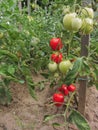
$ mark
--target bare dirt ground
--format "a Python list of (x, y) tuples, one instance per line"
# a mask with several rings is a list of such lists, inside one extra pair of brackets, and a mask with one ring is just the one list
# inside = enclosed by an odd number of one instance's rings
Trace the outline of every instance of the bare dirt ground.
[[(13, 95), (13, 100), (9, 106), (4, 106), (0, 105), (0, 130), (66, 130), (66, 127), (62, 126), (64, 127), (61, 126), (56, 129), (57, 128), (52, 127), (51, 123), (53, 123), (53, 121), (56, 121), (60, 123), (63, 123), (63, 119), (61, 118), (60, 117), (54, 120), (47, 123), (43, 123), (43, 121), (44, 115), (53, 114), (55, 114), (57, 111), (55, 106), (52, 106), (48, 105), (47, 99), (52, 96), (52, 89), (48, 87), (50, 86), (48, 85), (46, 85), (45, 89), (42, 91), (37, 90), (36, 94), (37, 92), (38, 101), (35, 101), (31, 96), (29, 93), (27, 88), (26, 85), (23, 85), (12, 83), (11, 87), (12, 97)], [(91, 130), (98, 130), (98, 92), (95, 87), (92, 87), (87, 90), (87, 95), (86, 110), (85, 115), (91, 127)], [(69, 130), (78, 130), (73, 126), (71, 126)], [(59, 109), (58, 112), (62, 111), (62, 108)], [(38, 78), (37, 80), (39, 80)]]

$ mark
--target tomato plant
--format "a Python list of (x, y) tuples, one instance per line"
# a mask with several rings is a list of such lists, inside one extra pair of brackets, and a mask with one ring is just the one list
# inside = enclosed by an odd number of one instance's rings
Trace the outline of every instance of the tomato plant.
[[(79, 0), (77, 5), (74, 0), (70, 1), (68, 0), (64, 1), (60, 0), (50, 0), (36, 1), (36, 4), (31, 3), (32, 10), (30, 16), (27, 15), (27, 8), (20, 11), (17, 5), (17, 1), (10, 0), (10, 2), (7, 0), (4, 1), (2, 0), (0, 2), (0, 78), (0, 99), (4, 99), (7, 94), (8, 100), (4, 104), (11, 102), (11, 95), (9, 89), (10, 82), (12, 81), (20, 83), (27, 83), (29, 91), (34, 98), (36, 97), (34, 88), (39, 85), (41, 86), (39, 82), (35, 83), (32, 77), (32, 73), (39, 73), (47, 79), (50, 86), (54, 86), (56, 87), (61, 86), (61, 89), (59, 93), (54, 92), (53, 101), (57, 107), (62, 106), (64, 103), (66, 107), (65, 114), (63, 114), (64, 118), (69, 115), (70, 109), (69, 107), (72, 106), (71, 101), (76, 91), (76, 86), (72, 85), (78, 81), (79, 77), (84, 76), (88, 76), (89, 81), (90, 85), (93, 84), (98, 86), (98, 60), (97, 62), (98, 56), (98, 49), (97, 45), (98, 41), (98, 28), (97, 30), (98, 25), (97, 23), (98, 19), (96, 20), (93, 18), (97, 18), (97, 12), (95, 17), (92, 8), (88, 7), (85, 8), (80, 5), (81, 1)], [(81, 47), (80, 43), (82, 35), (89, 35), (91, 32), (91, 46), (87, 47), (88, 51), (88, 57), (80, 57)], [(75, 113), (79, 119), (84, 118), (76, 112)], [(70, 118), (72, 121), (72, 116), (74, 112), (70, 114)], [(47, 72), (47, 63), (49, 71), (53, 74)], [(86, 129), (88, 127), (84, 128), (82, 125), (82, 129)], [(70, 90), (74, 93), (69, 93)], [(69, 62), (73, 60), (75, 62)], [(76, 118), (73, 118), (75, 122)], [(76, 125), (80, 127), (80, 124)], [(64, 102), (64, 97), (66, 99)], [(2, 95), (2, 91), (4, 92)]]

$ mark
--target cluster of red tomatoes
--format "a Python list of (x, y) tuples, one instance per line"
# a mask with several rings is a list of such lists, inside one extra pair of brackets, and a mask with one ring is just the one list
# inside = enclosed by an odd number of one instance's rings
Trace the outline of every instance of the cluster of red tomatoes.
[(53, 97), (53, 101), (56, 106), (59, 107), (63, 105), (64, 103), (64, 96), (66, 96), (70, 93), (68, 92), (74, 92), (76, 90), (76, 86), (72, 84), (68, 86), (65, 84), (63, 84), (58, 90), (60, 91), (58, 93), (54, 93)]
[(59, 52), (53, 53), (51, 56), (51, 60), (57, 63), (57, 64), (61, 62), (63, 57), (62, 53), (60, 52), (59, 51), (62, 49), (63, 45), (63, 44), (60, 38), (52, 38), (50, 41), (50, 46), (53, 51), (57, 51)]
[(48, 68), (50, 72), (54, 72), (58, 70), (60, 72), (64, 74), (66, 74), (66, 73), (72, 65), (73, 64), (69, 61), (71, 60), (64, 60), (63, 55), (60, 50), (63, 48), (63, 44), (61, 39), (59, 38), (52, 38), (50, 41), (50, 46), (53, 51), (53, 52), (50, 57), (51, 62), (48, 64)]

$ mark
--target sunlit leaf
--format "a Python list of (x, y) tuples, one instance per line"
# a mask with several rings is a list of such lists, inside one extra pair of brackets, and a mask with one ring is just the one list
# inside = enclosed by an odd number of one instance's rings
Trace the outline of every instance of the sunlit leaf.
[(69, 117), (69, 122), (75, 124), (79, 130), (91, 130), (90, 125), (89, 126), (88, 122), (84, 116), (77, 111), (76, 110), (72, 110), (72, 111)]

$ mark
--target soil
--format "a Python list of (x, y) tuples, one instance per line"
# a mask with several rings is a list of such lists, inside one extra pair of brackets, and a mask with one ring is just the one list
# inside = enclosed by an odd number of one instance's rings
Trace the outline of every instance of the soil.
[[(0, 130), (66, 130), (66, 127), (62, 126), (60, 126), (56, 128), (55, 129), (52, 125), (53, 122), (57, 122), (61, 124), (63, 123), (63, 118), (61, 117), (59, 117), (48, 122), (47, 123), (43, 122), (44, 116), (47, 115), (59, 113), (61, 113), (63, 108), (62, 107), (58, 109), (53, 105), (50, 105), (50, 98), (53, 93), (52, 89), (50, 88), (48, 84), (44, 85), (46, 86), (44, 90), (42, 91), (41, 91), (38, 89), (36, 89), (36, 93), (38, 98), (38, 100), (33, 99), (29, 93), (28, 89), (26, 85), (22, 85), (14, 83), (12, 83), (11, 86), (11, 91), (13, 98), (13, 100), (9, 106), (4, 106), (0, 105)], [(95, 87), (89, 87), (87, 91), (87, 98), (86, 105), (85, 116), (89, 123), (91, 128), (91, 130), (98, 130), (98, 92)], [(74, 125), (70, 125), (69, 130), (78, 130)], [(40, 76), (35, 79), (37, 81), (41, 80)]]

